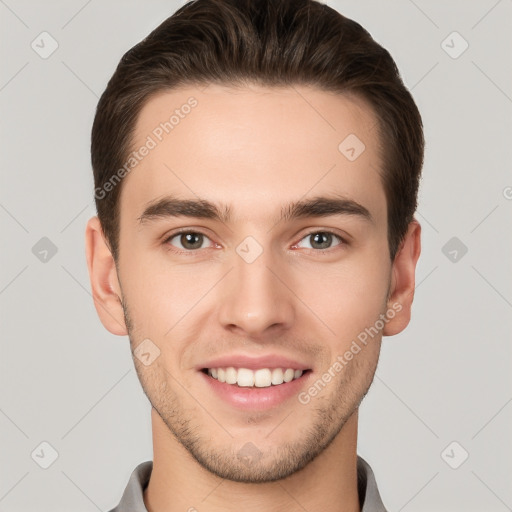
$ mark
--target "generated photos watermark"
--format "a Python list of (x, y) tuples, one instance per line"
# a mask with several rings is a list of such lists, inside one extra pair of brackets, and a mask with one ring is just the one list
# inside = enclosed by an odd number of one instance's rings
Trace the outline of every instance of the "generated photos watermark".
[(122, 167), (117, 170), (110, 178), (110, 179), (101, 186), (96, 188), (94, 195), (96, 199), (100, 200), (105, 198), (108, 192), (112, 191), (121, 181), (130, 172), (163, 140), (165, 136), (172, 132), (172, 131), (198, 104), (197, 98), (189, 97), (187, 101), (174, 111), (168, 120), (162, 122), (153, 129), (151, 133), (146, 137), (146, 141), (138, 149), (131, 152)]
[(318, 395), (336, 375), (340, 373), (359, 352), (367, 345), (369, 340), (374, 338), (383, 328), (398, 313), (402, 310), (402, 305), (396, 301), (385, 313), (381, 313), (379, 317), (372, 326), (366, 328), (357, 335), (357, 339), (353, 340), (349, 349), (342, 354), (337, 356), (335, 361), (331, 365), (307, 390), (299, 393), (298, 398), (299, 402), (304, 405), (308, 404), (312, 398)]

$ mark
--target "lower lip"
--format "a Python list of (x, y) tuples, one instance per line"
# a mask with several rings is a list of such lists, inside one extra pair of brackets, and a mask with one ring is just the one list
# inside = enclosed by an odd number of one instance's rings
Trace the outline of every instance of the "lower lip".
[(241, 387), (232, 384), (222, 383), (199, 370), (200, 375), (218, 396), (231, 405), (239, 409), (248, 410), (264, 410), (279, 406), (288, 399), (298, 395), (300, 391), (306, 384), (312, 372), (308, 370), (300, 377), (289, 382), (278, 385), (272, 385), (268, 387)]

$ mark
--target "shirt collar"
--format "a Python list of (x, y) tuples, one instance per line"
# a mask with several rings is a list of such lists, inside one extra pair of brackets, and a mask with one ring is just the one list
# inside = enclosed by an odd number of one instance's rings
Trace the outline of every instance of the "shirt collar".
[[(132, 473), (118, 506), (109, 512), (147, 512), (143, 499), (143, 492), (148, 485), (153, 466), (153, 461), (145, 461), (137, 466)], [(374, 473), (370, 466), (362, 457), (357, 456), (357, 468), (358, 490), (361, 508), (361, 512), (387, 512), (382, 502), (378, 489)]]

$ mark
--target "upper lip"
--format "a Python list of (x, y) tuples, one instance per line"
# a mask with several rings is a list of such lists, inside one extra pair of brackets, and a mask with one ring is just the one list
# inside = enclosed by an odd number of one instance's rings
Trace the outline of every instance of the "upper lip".
[(205, 368), (224, 368), (228, 367), (245, 368), (254, 370), (264, 368), (291, 368), (297, 370), (307, 370), (311, 367), (294, 359), (276, 354), (269, 354), (262, 356), (256, 357), (243, 354), (232, 354), (219, 357), (206, 362), (198, 367), (199, 371)]

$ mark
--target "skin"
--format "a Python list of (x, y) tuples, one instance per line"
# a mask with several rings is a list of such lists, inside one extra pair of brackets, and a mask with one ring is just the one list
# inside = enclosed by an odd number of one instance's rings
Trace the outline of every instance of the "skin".
[[(148, 511), (175, 511), (288, 510), (359, 511), (356, 470), (358, 407), (371, 384), (378, 361), (382, 337), (397, 334), (409, 324), (415, 284), (415, 270), (420, 251), (420, 224), (413, 220), (394, 262), (390, 261), (387, 237), (386, 199), (380, 176), (379, 142), (374, 112), (358, 97), (328, 93), (312, 87), (265, 88), (260, 86), (233, 87), (210, 84), (205, 90), (189, 87), (158, 94), (142, 108), (135, 130), (134, 147), (140, 147), (154, 128), (192, 95), (199, 103), (124, 179), (120, 202), (120, 255), (116, 267), (96, 216), (89, 220), (86, 230), (86, 251), (94, 302), (102, 323), (112, 334), (129, 336), (132, 351), (147, 337), (160, 349), (160, 355), (147, 367), (135, 356), (134, 365), (143, 388), (152, 405), (153, 473), (143, 497)], [(402, 308), (307, 405), (294, 398), (266, 411), (240, 411), (212, 393), (195, 367), (209, 359), (236, 351), (254, 356), (275, 353), (305, 361), (312, 370), (304, 390), (332, 366), (338, 355), (344, 354), (362, 331), (372, 325), (395, 304)], [(142, 224), (137, 220), (148, 203), (169, 193), (187, 199), (202, 198), (231, 205), (233, 218), (228, 225), (211, 219), (165, 218)], [(374, 222), (348, 215), (275, 222), (282, 206), (290, 201), (335, 193), (342, 194), (368, 208)], [(355, 161), (350, 161), (337, 149), (340, 142), (353, 132), (367, 147)], [(255, 238), (264, 251), (249, 265), (235, 250), (248, 235)], [(206, 235), (198, 250), (178, 236), (166, 241), (178, 227)], [(333, 237), (324, 252), (312, 235), (331, 229), (349, 243)], [(236, 456), (249, 441), (261, 454), (248, 464)]]

